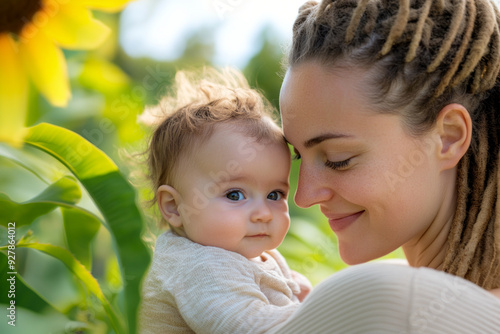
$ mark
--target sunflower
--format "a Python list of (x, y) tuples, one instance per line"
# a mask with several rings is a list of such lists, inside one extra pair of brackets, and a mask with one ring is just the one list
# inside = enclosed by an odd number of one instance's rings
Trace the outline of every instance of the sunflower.
[(121, 10), (130, 0), (0, 0), (0, 141), (7, 142), (15, 146), (21, 145), (25, 132), (24, 128), (27, 110), (27, 100), (30, 80), (53, 106), (65, 107), (71, 95), (67, 73), (67, 65), (61, 48), (74, 50), (79, 49), (83, 50), (95, 48), (109, 35), (109, 28), (92, 17), (91, 9), (113, 12)]

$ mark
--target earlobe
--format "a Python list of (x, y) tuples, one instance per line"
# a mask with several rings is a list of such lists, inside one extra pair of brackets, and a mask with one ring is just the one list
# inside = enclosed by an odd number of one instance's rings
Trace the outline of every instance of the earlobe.
[(454, 168), (467, 151), (470, 145), (472, 133), (472, 122), (469, 113), (465, 107), (459, 104), (448, 104), (440, 112), (436, 121), (436, 125), (441, 141), (441, 145), (439, 154), (443, 170)]
[(182, 223), (178, 208), (180, 203), (179, 202), (180, 197), (178, 192), (172, 187), (168, 185), (163, 185), (158, 188), (157, 193), (157, 201), (159, 209), (164, 219), (170, 223), (174, 227), (181, 227)]

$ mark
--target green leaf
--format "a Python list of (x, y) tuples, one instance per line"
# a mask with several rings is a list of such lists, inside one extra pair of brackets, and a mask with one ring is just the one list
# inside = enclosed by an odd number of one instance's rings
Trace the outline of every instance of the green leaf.
[(84, 284), (86, 288), (90, 291), (99, 299), (102, 304), (104, 309), (111, 321), (112, 326), (117, 333), (125, 333), (123, 325), (120, 319), (113, 309), (113, 308), (104, 295), (97, 281), (85, 267), (67, 250), (61, 247), (48, 244), (32, 243), (22, 244), (24, 243), (18, 243), (15, 247), (22, 247), (34, 249), (41, 251), (56, 258), (65, 264), (70, 271)]
[(13, 161), (0, 155), (0, 182), (1, 186), (0, 191), (8, 195), (12, 199), (18, 202), (22, 202), (30, 199), (44, 190), (51, 184), (55, 182), (63, 176), (63, 175), (49, 182), (42, 180), (35, 174), (31, 171), (18, 164), (17, 161)]
[(73, 177), (66, 176), (60, 179), (56, 182), (45, 189), (42, 193), (27, 201), (20, 203), (13, 201), (5, 193), (0, 193), (0, 225), (7, 227), (7, 222), (16, 222), (17, 227), (31, 224), (37, 217), (48, 213), (57, 207), (63, 205), (72, 205), (78, 202), (81, 197), (81, 191), (79, 186)]
[[(15, 300), (15, 307), (23, 307), (29, 310), (40, 313), (48, 308), (55, 310), (57, 309), (53, 306), (29, 286), (17, 273), (11, 274), (12, 270), (8, 269), (8, 255), (12, 254), (8, 252), (8, 246), (3, 246), (4, 252), (0, 252), (0, 278), (3, 283), (6, 282), (5, 288), (0, 295), (0, 304), (10, 305), (11, 300)], [(12, 279), (14, 276), (15, 290), (15, 296), (9, 296), (10, 285), (8, 279)]]
[(137, 310), (140, 300), (140, 286), (141, 280), (150, 262), (150, 254), (141, 239), (143, 220), (135, 201), (135, 192), (133, 188), (119, 172), (118, 167), (104, 153), (80, 136), (69, 130), (49, 124), (42, 123), (29, 129), (25, 142), (42, 150), (53, 156), (61, 162), (76, 176), (86, 189), (100, 210), (115, 241), (123, 276), (126, 302), (126, 313), (130, 333), (135, 333)]
[(0, 143), (0, 156), (5, 158), (31, 173), (46, 184), (50, 184), (69, 174), (66, 168), (57, 160), (36, 148), (26, 145), (21, 148), (14, 148), (8, 145)]
[(80, 262), (90, 271), (92, 262), (91, 251), (90, 244), (101, 226), (101, 222), (93, 215), (85, 211), (72, 208), (65, 208), (61, 208), (64, 224), (67, 243), (69, 249)]

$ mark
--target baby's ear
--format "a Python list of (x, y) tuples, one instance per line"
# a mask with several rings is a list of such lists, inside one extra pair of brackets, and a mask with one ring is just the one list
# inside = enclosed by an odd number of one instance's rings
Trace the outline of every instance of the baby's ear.
[(172, 187), (168, 185), (161, 185), (158, 189), (156, 194), (158, 206), (161, 213), (164, 219), (170, 223), (174, 227), (181, 227), (182, 223), (179, 212), (179, 204), (180, 196), (178, 192)]

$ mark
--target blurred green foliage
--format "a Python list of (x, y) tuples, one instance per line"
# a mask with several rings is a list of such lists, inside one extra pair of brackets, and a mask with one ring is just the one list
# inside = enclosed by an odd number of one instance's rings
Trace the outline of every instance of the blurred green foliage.
[[(176, 71), (180, 69), (195, 69), (212, 64), (214, 52), (209, 29), (191, 34), (181, 57), (175, 61), (161, 62), (146, 58), (132, 59), (118, 47), (116, 33), (120, 16), (100, 13), (99, 18), (116, 29), (114, 38), (99, 49), (90, 52), (66, 51), (73, 97), (68, 107), (63, 109), (51, 106), (36, 91), (30, 90), (28, 126), (49, 123), (78, 134), (92, 144), (88, 149), (99, 148), (119, 166), (113, 177), (89, 179), (82, 176), (86, 169), (103, 168), (104, 157), (95, 160), (96, 166), (88, 165), (75, 172), (75, 163), (35, 145), (28, 145), (20, 151), (0, 145), (0, 201), (4, 210), (0, 213), (2, 221), (16, 221), (16, 241), (24, 236), (16, 250), (18, 304), (19, 333), (111, 333), (124, 324), (112, 325), (112, 321), (130, 321), (138, 301), (132, 297), (132, 306), (123, 301), (124, 293), (135, 279), (144, 273), (157, 234), (161, 232), (156, 226), (155, 211), (142, 205), (143, 217), (131, 213), (143, 230), (142, 238), (148, 246), (148, 252), (143, 254), (138, 241), (129, 235), (121, 225), (107, 225), (124, 212), (108, 212), (116, 207), (111, 201), (131, 201), (115, 195), (128, 191), (117, 171), (127, 177), (137, 167), (130, 164), (136, 157), (122, 154), (126, 152), (141, 152), (148, 133), (137, 124), (136, 119), (145, 106), (157, 103), (171, 84)], [(304, 274), (315, 284), (345, 266), (338, 255), (335, 237), (318, 208), (300, 209), (293, 202), (293, 191), (296, 187), (299, 163), (292, 164), (290, 208), (292, 222), (290, 231), (280, 249), (292, 268)], [(282, 52), (280, 44), (268, 28), (261, 33), (262, 46), (242, 69), (252, 86), (260, 89), (276, 108), (283, 74), (281, 66)], [(149, 190), (142, 182), (136, 185), (140, 204), (148, 199)], [(80, 139), (70, 136), (60, 141), (58, 150), (63, 150), (65, 145), (79, 145)], [(0, 226), (0, 246), (8, 244), (7, 226)], [(4, 273), (2, 287), (6, 280), (7, 257), (0, 254), (0, 267)], [(92, 282), (79, 279), (86, 276), (85, 271), (92, 274), (98, 284), (97, 295)], [(12, 329), (3, 320), (0, 324), (0, 333), (7, 333)], [(45, 131), (55, 131), (55, 136), (66, 137), (55, 127)], [(3, 291), (0, 303), (8, 303)], [(388, 257), (403, 257), (399, 251)], [(109, 188), (98, 188), (101, 182)], [(78, 266), (70, 256), (79, 260)], [(128, 257), (136, 262), (126, 263)], [(132, 286), (129, 296), (135, 293)]]

